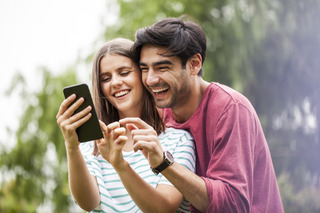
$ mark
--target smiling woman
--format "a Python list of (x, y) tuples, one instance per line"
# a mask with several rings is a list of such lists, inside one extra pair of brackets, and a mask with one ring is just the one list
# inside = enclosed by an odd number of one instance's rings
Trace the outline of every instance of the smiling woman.
[(140, 71), (130, 58), (122, 56), (112, 55), (106, 55), (101, 59), (100, 66), (100, 77), (102, 77), (100, 81), (101, 88), (103, 94), (118, 111), (120, 118), (131, 117), (140, 117), (140, 112), (142, 111), (143, 97), (143, 86), (141, 82), (141, 76)]

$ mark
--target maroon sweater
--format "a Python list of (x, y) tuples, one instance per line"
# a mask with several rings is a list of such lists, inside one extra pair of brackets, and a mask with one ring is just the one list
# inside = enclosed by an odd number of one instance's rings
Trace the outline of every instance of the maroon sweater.
[[(184, 123), (178, 123), (174, 121), (172, 110), (167, 108), (163, 111), (167, 126), (188, 130), (193, 136), (195, 140), (197, 153), (196, 170), (196, 174), (203, 178), (206, 184), (210, 203), (207, 212), (270, 212), (274, 213), (283, 212), (283, 208), (270, 153), (259, 119), (254, 109), (248, 100), (242, 95), (229, 87), (216, 83), (211, 83), (206, 90), (204, 95), (198, 108), (189, 120)], [(198, 212), (195, 208), (193, 211)]]

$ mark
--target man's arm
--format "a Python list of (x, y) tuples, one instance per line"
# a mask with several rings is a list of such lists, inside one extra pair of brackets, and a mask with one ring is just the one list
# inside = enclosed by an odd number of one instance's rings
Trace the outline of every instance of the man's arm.
[[(206, 187), (205, 181), (201, 178), (185, 167), (176, 162), (161, 172), (165, 176), (182, 194), (194, 207), (203, 212), (205, 212), (209, 204), (209, 200)], [(149, 161), (150, 166), (154, 168), (162, 163), (163, 159), (163, 153), (162, 149), (158, 149), (159, 146), (162, 146), (159, 143), (143, 142), (143, 138), (139, 133), (135, 132), (140, 130), (132, 130), (131, 133), (133, 137), (134, 143), (134, 150), (142, 150), (145, 154)], [(120, 120), (120, 123), (124, 125), (132, 124), (136, 126), (135, 128), (148, 130), (152, 130), (154, 129), (139, 118), (125, 118)], [(137, 135), (140, 135), (138, 138)]]
[(200, 177), (183, 166), (175, 162), (170, 166), (161, 172), (177, 189), (178, 189), (191, 204), (201, 212), (205, 212), (208, 206), (209, 206), (209, 202), (206, 185), (204, 180)]

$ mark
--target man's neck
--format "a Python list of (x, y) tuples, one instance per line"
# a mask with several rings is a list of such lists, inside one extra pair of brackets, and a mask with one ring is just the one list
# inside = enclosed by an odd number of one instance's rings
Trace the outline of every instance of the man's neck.
[(206, 90), (210, 83), (205, 81), (202, 78), (198, 80), (200, 81), (196, 81), (191, 91), (191, 93), (188, 99), (184, 104), (177, 107), (172, 108), (172, 112), (174, 117), (174, 120), (179, 123), (183, 123), (187, 121), (195, 112), (199, 106), (201, 102), (203, 96)]

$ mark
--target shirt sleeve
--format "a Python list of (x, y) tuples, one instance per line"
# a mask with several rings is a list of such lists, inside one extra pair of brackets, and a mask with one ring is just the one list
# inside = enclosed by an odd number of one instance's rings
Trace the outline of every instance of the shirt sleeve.
[(85, 143), (80, 143), (79, 147), (82, 154), (87, 167), (90, 173), (91, 174), (95, 176), (94, 168), (94, 164), (97, 164), (97, 160), (95, 156), (91, 153), (93, 153), (93, 143), (95, 142), (87, 142)]
[(206, 212), (249, 212), (249, 200), (253, 193), (248, 190), (252, 189), (252, 177), (254, 161), (254, 137), (256, 129), (255, 124), (255, 119), (252, 113), (243, 105), (238, 103), (232, 105), (229, 109), (224, 112), (218, 122), (214, 131), (214, 138), (209, 165), (207, 171), (207, 177), (203, 177), (207, 187), (210, 204)]

